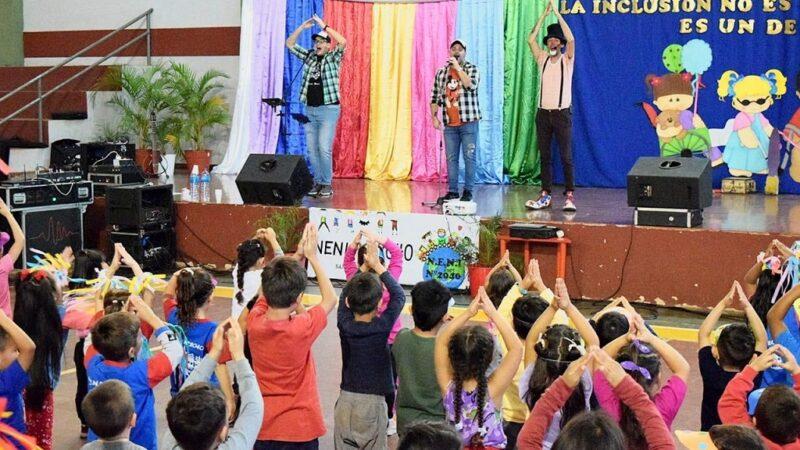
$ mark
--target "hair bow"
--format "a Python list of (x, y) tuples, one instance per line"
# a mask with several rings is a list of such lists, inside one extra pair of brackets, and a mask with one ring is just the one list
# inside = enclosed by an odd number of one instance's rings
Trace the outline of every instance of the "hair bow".
[(638, 365), (632, 361), (625, 361), (620, 364), (622, 368), (628, 371), (637, 371), (648, 381), (652, 379), (651, 375), (648, 369), (642, 367)]
[(639, 340), (635, 338), (632, 342), (637, 349), (639, 353), (644, 354), (651, 354), (652, 352), (651, 348), (646, 345)]
[(774, 73), (767, 73), (769, 74), (765, 74), (761, 75), (761, 78), (767, 81), (770, 85), (770, 94), (774, 96), (777, 92), (777, 78)]
[(763, 259), (762, 264), (762, 271), (770, 270), (773, 275), (777, 275), (782, 273), (782, 262), (779, 257), (772, 256)]
[(33, 270), (25, 269), (20, 272), (20, 279), (23, 281), (27, 281), (31, 276), (36, 281), (40, 281), (45, 278), (47, 278), (47, 273), (43, 270)]
[(574, 350), (581, 354), (582, 356), (586, 354), (586, 350), (582, 344), (577, 343), (571, 339), (566, 337), (563, 337), (563, 339), (569, 342), (570, 342), (570, 344), (568, 348), (568, 352), (570, 352)]
[(738, 74), (735, 73), (730, 76), (729, 81), (729, 96), (734, 96), (734, 88), (737, 83), (742, 79), (742, 76)]

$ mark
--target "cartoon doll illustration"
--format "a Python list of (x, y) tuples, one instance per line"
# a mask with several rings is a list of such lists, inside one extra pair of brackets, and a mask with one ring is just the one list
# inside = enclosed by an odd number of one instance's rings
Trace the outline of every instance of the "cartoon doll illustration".
[(442, 246), (446, 246), (447, 244), (447, 234), (445, 229), (441, 228), (437, 230), (437, 238), (438, 245)]
[(398, 220), (396, 219), (391, 219), (391, 231), (392, 235), (397, 235), (398, 233)]
[(739, 112), (734, 119), (733, 130), (725, 147), (723, 159), (732, 175), (749, 177), (753, 174), (769, 174), (764, 192), (777, 194), (778, 190), (777, 168), (780, 163), (781, 142), (779, 133), (774, 129), (763, 113), (772, 106), (776, 97), (780, 98), (786, 91), (786, 78), (779, 70), (773, 69), (762, 75), (753, 75), (743, 76), (731, 70), (724, 72), (718, 82), (717, 92), (720, 98), (732, 97), (732, 106)]
[[(785, 127), (783, 132), (784, 136), (787, 141), (787, 150), (791, 151), (791, 157), (790, 176), (796, 181), (800, 182), (800, 108), (799, 108), (793, 115), (789, 122)], [(800, 98), (800, 74), (798, 74), (795, 94)]]
[(660, 111), (657, 115), (648, 105), (643, 104), (658, 137), (661, 156), (674, 156), (687, 152), (704, 154), (711, 160), (713, 167), (722, 163), (722, 155), (718, 148), (711, 146), (711, 141), (708, 129), (700, 116), (692, 111), (694, 100), (694, 91), (691, 74), (685, 72), (665, 74), (661, 76), (649, 75), (644, 79), (648, 88), (652, 93), (654, 98), (653, 102)]

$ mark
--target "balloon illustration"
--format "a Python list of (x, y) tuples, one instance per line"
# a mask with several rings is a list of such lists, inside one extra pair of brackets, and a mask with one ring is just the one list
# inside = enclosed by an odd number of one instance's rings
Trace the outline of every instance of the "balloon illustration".
[(697, 75), (702, 74), (710, 68), (713, 57), (711, 48), (707, 42), (699, 39), (692, 39), (683, 46), (681, 54), (681, 62), (686, 71), (692, 74)]
[(684, 70), (684, 66), (682, 60), (683, 47), (678, 44), (671, 44), (663, 51), (662, 58), (665, 66), (670, 72), (679, 73)]
[(693, 83), (695, 95), (694, 111), (696, 115), (699, 99), (699, 90), (702, 86), (701, 81), (701, 75), (710, 68), (713, 58), (712, 51), (708, 43), (700, 39), (692, 39), (683, 46), (681, 60), (684, 67), (687, 71), (695, 76)]

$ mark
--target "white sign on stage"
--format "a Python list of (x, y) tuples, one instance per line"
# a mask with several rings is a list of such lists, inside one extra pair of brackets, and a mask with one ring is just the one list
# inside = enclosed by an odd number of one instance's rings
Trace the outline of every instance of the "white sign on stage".
[[(404, 258), (402, 274), (399, 281), (406, 285), (412, 285), (424, 280), (437, 279), (451, 289), (466, 289), (468, 285), (467, 267), (474, 259), (477, 252), (480, 218), (473, 216), (449, 216), (445, 215), (309, 208), (309, 221), (318, 227), (318, 246), (320, 261), (331, 279), (346, 280), (343, 264), (344, 251), (361, 228), (366, 228), (379, 235), (388, 237), (402, 249)], [(315, 277), (313, 270), (309, 265), (308, 274)]]

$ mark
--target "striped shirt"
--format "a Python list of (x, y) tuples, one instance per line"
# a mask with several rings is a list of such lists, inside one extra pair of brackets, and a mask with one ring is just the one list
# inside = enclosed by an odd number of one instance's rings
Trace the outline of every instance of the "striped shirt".
[(300, 94), (300, 101), (307, 104), (307, 97), (308, 87), (314, 71), (319, 70), (321, 74), (323, 93), (323, 100), (325, 105), (338, 103), (340, 96), (339, 91), (340, 69), (344, 54), (344, 46), (338, 45), (329, 52), (324, 55), (321, 60), (314, 55), (313, 52), (296, 44), (289, 51), (304, 62), (304, 71)]
[[(461, 67), (469, 77), (472, 83), (471, 87), (462, 86), (462, 91), (459, 100), (459, 114), (461, 122), (466, 123), (476, 121), (481, 119), (481, 115), (477, 90), (480, 78), (478, 68), (474, 65), (468, 62), (464, 62)], [(445, 109), (446, 88), (449, 76), (449, 65), (441, 68), (437, 71), (431, 96), (431, 104), (436, 104)], [(449, 119), (447, 114), (443, 114), (445, 126), (449, 124)]]

